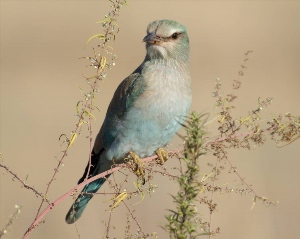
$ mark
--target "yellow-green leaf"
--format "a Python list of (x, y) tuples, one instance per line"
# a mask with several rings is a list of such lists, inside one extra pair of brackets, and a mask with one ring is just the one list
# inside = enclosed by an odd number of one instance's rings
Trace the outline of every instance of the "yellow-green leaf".
[(112, 19), (109, 17), (104, 20), (100, 20), (95, 23), (103, 23), (108, 22)]
[(80, 127), (84, 124), (88, 124), (88, 122), (86, 121), (81, 121), (78, 123), (78, 127)]
[(81, 100), (79, 101), (78, 102), (76, 106), (76, 111), (79, 116), (80, 111), (79, 113), (79, 104), (83, 102)]
[(100, 70), (102, 71), (104, 68), (106, 64), (106, 60), (107, 62), (106, 57), (103, 57), (103, 55), (100, 59)]
[(87, 40), (87, 41), (85, 45), (86, 46), (89, 42), (91, 40), (97, 37), (101, 39), (101, 40), (105, 39), (105, 35), (101, 34), (96, 34), (92, 36)]
[(72, 143), (73, 144), (77, 137), (77, 134), (76, 133), (72, 133), (72, 135), (67, 148), (71, 147)]
[(89, 111), (85, 111), (85, 115), (86, 114), (91, 117), (95, 120), (96, 120), (95, 116), (91, 113)]
[(114, 198), (113, 199), (114, 202), (112, 206), (109, 207), (112, 209), (118, 206), (123, 200), (127, 198), (127, 192), (124, 192), (120, 194)]

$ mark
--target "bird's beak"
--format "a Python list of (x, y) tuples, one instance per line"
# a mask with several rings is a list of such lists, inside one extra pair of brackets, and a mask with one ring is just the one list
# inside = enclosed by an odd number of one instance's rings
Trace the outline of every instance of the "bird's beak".
[(158, 45), (162, 43), (162, 39), (161, 38), (157, 36), (155, 32), (152, 32), (150, 33), (144, 37), (143, 42), (145, 42), (149, 44), (154, 44)]

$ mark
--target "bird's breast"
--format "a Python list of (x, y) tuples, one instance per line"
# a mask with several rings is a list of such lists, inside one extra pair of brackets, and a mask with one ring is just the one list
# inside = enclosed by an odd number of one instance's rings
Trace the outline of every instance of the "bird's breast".
[(145, 90), (136, 102), (136, 107), (140, 108), (146, 117), (151, 117), (151, 114), (156, 119), (163, 121), (164, 117), (167, 122), (169, 118), (180, 117), (187, 114), (189, 110), (191, 99), (190, 77), (188, 69), (185, 65), (183, 66), (176, 62), (158, 62), (147, 66), (143, 70), (142, 75), (146, 85)]

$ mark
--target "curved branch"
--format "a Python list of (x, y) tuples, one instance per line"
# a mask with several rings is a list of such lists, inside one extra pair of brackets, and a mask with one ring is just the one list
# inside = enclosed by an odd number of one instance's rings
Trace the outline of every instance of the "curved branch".
[[(41, 221), (49, 211), (53, 209), (53, 208), (64, 200), (69, 196), (75, 191), (82, 188), (89, 183), (90, 183), (97, 179), (102, 178), (106, 176), (127, 166), (126, 164), (121, 164), (109, 170), (104, 172), (84, 181), (73, 188), (50, 204), (37, 216), (33, 222), (29, 227), (22, 238), (25, 239), (29, 238), (29, 236), (31, 232)], [(142, 159), (143, 162), (149, 162), (157, 158), (157, 155), (155, 155)]]

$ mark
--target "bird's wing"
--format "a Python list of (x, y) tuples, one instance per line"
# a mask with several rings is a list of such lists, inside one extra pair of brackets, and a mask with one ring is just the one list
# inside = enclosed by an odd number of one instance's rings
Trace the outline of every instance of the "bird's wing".
[(144, 91), (145, 85), (144, 81), (142, 81), (142, 77), (140, 73), (133, 73), (124, 80), (121, 83), (118, 87), (112, 99), (108, 108), (106, 118), (109, 117), (113, 117), (117, 116), (120, 120), (123, 116), (132, 105), (136, 98)]
[(106, 116), (101, 128), (97, 136), (95, 141), (91, 159), (88, 163), (86, 167), (85, 171), (82, 177), (78, 182), (79, 183), (83, 182), (89, 172), (88, 178), (89, 178), (99, 173), (100, 167), (102, 171), (106, 171), (110, 168), (110, 164), (107, 159), (100, 163), (99, 160), (103, 151), (111, 145), (115, 138), (118, 133), (116, 129), (117, 124), (121, 121), (127, 111), (133, 104), (135, 100), (143, 91), (145, 86), (140, 73), (133, 73), (122, 81), (115, 92), (113, 97), (108, 108)]
[(145, 84), (140, 73), (135, 71), (135, 72), (122, 81), (116, 90), (108, 108), (105, 119), (101, 128), (96, 138), (94, 146), (94, 152), (97, 153), (106, 148), (109, 147), (114, 140), (118, 132), (116, 132), (116, 127), (120, 122), (128, 110), (133, 105), (135, 101), (143, 92), (145, 88)]
[[(116, 135), (117, 135), (116, 126), (122, 119), (127, 111), (133, 104), (135, 100), (143, 91), (145, 86), (140, 73), (134, 73), (121, 82), (114, 95), (108, 108), (104, 122), (96, 139), (91, 157), (85, 169), (83, 176), (79, 179), (78, 184), (83, 182), (87, 178), (94, 176), (111, 168), (111, 160), (102, 155), (103, 151), (112, 144)], [(69, 223), (74, 223), (81, 215), (87, 204), (94, 194), (101, 186), (105, 182), (105, 178), (100, 178), (86, 185), (69, 211), (66, 217), (66, 221)], [(106, 178), (110, 176), (107, 174)]]

